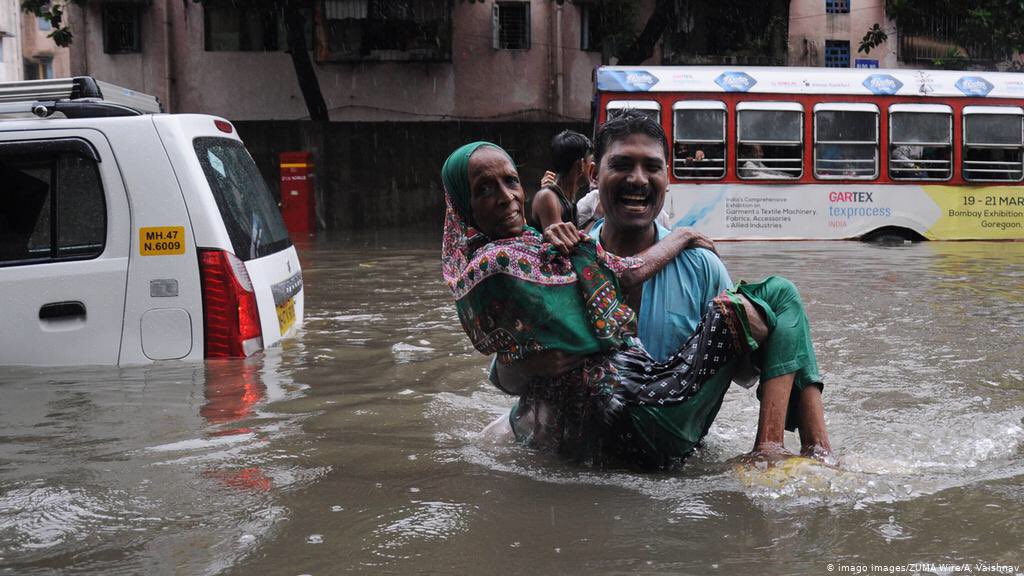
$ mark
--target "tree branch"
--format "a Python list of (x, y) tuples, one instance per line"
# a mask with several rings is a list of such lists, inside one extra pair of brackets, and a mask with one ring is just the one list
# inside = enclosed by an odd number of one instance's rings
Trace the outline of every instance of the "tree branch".
[(302, 14), (299, 0), (289, 0), (284, 7), (284, 14), (286, 26), (288, 47), (301, 91), (311, 120), (325, 122), (329, 120), (329, 113), (321, 91), (317, 75), (306, 47), (305, 28), (305, 19)]
[(618, 65), (638, 65), (653, 56), (654, 49), (670, 22), (674, 21), (678, 16), (677, 0), (657, 0), (654, 9), (641, 33), (637, 37), (627, 48), (620, 53)]

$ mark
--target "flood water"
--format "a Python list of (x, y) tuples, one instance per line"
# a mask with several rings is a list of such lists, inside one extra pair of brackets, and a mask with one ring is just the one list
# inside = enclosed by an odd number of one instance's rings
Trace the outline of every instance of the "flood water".
[(3, 369), (0, 373), (0, 571), (16, 574), (702, 574), (844, 574), (917, 564), (907, 573), (952, 574), (949, 564), (970, 564), (974, 573), (1024, 574), (1024, 243), (931, 243), (883, 247), (849, 242), (723, 243), (719, 248), (734, 280), (783, 272), (802, 288), (824, 377), (827, 420), (842, 470), (810, 466), (778, 478), (737, 470), (733, 460), (752, 447), (758, 405), (751, 391), (733, 387), (702, 451), (681, 470), (665, 473), (582, 469), (521, 447), (487, 445), (479, 430), (514, 402), (485, 382), (486, 362), (463, 336), (439, 269), (439, 235), (387, 235), (322, 238), (301, 247), (307, 298), (305, 327), (298, 337), (245, 362), (169, 363), (127, 368)]

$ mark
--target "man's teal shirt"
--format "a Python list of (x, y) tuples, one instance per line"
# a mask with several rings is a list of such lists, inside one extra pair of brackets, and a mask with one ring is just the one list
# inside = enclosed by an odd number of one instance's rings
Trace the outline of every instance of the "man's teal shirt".
[[(708, 303), (723, 290), (732, 287), (731, 279), (722, 261), (711, 251), (701, 248), (686, 249), (653, 277), (644, 283), (641, 306), (638, 318), (638, 335), (648, 352), (658, 361), (664, 361), (688, 339), (706, 312)], [(589, 236), (599, 241), (603, 220), (593, 226)], [(669, 230), (657, 224), (659, 242), (670, 234)]]

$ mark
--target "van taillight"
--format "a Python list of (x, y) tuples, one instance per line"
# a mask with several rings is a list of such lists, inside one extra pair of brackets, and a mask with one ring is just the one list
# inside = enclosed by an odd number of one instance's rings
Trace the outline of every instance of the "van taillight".
[(198, 249), (199, 255), (204, 312), (205, 357), (209, 358), (222, 357), (246, 357), (263, 348), (262, 335), (255, 293), (243, 262), (233, 255), (225, 251), (212, 249)]

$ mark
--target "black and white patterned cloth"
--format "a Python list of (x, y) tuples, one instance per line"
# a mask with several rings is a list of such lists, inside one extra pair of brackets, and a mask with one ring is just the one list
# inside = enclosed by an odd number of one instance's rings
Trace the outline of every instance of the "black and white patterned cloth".
[(669, 406), (683, 402), (697, 394), (705, 383), (709, 380), (726, 364), (743, 354), (729, 320), (718, 306), (713, 303), (691, 336), (676, 353), (663, 362), (657, 362), (641, 347), (632, 347), (614, 354), (610, 361), (618, 373), (619, 385), (616, 394), (623, 403), (645, 406)]

